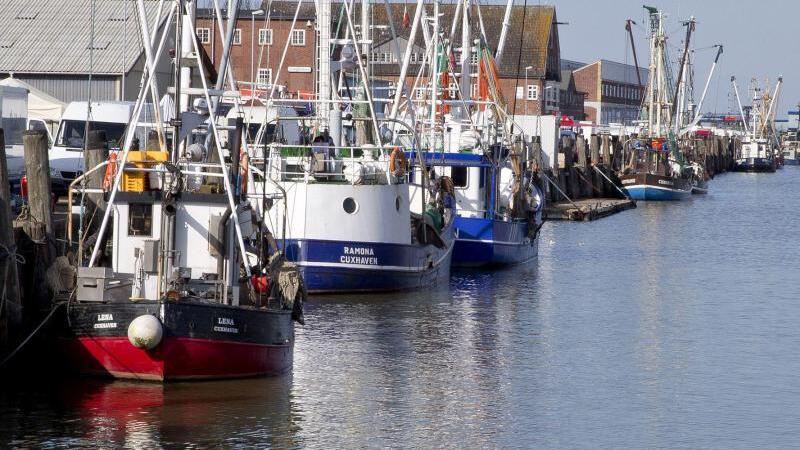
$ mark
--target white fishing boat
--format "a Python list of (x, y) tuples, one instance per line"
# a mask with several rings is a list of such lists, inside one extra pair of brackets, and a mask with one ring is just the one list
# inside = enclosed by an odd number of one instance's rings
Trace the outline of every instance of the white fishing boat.
[[(776, 106), (783, 80), (780, 76), (773, 92), (767, 86), (760, 88), (754, 78), (751, 83), (752, 102), (750, 110), (750, 120), (743, 120), (746, 135), (743, 140), (740, 153), (736, 156), (734, 170), (742, 172), (775, 172), (779, 165), (777, 141), (774, 123), (774, 118)], [(737, 84), (733, 76), (731, 80), (743, 119), (747, 117), (739, 96)]]
[[(266, 94), (256, 99), (268, 110), (311, 104), (314, 114), (302, 117), (268, 113), (275, 120), (261, 121), (252, 145), (248, 149), (252, 176), (247, 193), (258, 199), (259, 208), (286, 238), (278, 242), (288, 259), (299, 266), (309, 292), (330, 293), (384, 291), (410, 289), (428, 286), (449, 275), (453, 243), (452, 191), (447, 190), (447, 183), (439, 184), (413, 205), (409, 193), (409, 162), (405, 152), (414, 152), (417, 140), (416, 131), (411, 123), (395, 120), (409, 136), (408, 147), (394, 146), (387, 137), (381, 110), (377, 108), (372, 84), (363, 55), (369, 54), (369, 41), (357, 34), (353, 10), (348, 3), (341, 4), (343, 20), (341, 36), (331, 39), (331, 1), (316, 2), (319, 37), (317, 45), (319, 67), (316, 98), (310, 99), (292, 99), (279, 96), (276, 87), (281, 79), (276, 78)], [(268, 127), (275, 124), (300, 131), (298, 140), (269, 138)], [(362, 24), (369, 23), (369, 9), (362, 6)], [(283, 66), (289, 47), (287, 42), (280, 61)], [(303, 26), (295, 17), (291, 29)], [(339, 58), (331, 62), (331, 55)]]

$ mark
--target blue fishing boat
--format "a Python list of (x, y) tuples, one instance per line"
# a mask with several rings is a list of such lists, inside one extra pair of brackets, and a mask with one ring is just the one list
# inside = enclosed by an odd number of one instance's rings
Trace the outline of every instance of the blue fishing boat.
[[(452, 267), (496, 267), (523, 263), (536, 258), (538, 251), (538, 233), (542, 223), (541, 212), (543, 204), (543, 194), (532, 178), (514, 173), (513, 167), (501, 167), (486, 156), (472, 153), (425, 153), (426, 166), (432, 168), (432, 172), (442, 174), (452, 180), (455, 200), (455, 216), (454, 221), (455, 243), (452, 259)], [(417, 158), (412, 153), (409, 158)]]

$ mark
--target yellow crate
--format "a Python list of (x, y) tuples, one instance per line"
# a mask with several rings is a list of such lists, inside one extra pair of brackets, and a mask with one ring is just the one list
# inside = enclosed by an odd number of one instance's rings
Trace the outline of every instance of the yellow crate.
[[(130, 151), (128, 157), (128, 161), (138, 168), (145, 168), (152, 167), (156, 164), (162, 162), (167, 161), (169, 156), (168, 152), (156, 151)], [(126, 172), (123, 174), (122, 187), (123, 192), (142, 192), (149, 189), (147, 181), (148, 177), (146, 172)]]

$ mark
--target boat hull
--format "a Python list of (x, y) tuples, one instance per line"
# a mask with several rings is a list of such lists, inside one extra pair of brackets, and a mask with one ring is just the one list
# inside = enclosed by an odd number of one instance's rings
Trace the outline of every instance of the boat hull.
[(793, 166), (800, 165), (800, 161), (799, 159), (791, 158), (788, 158), (784, 159), (784, 164)]
[(777, 166), (773, 159), (765, 158), (747, 158), (745, 159), (737, 160), (734, 167), (734, 171), (743, 172), (767, 173), (776, 172)]
[(639, 174), (625, 175), (620, 177), (623, 187), (628, 193), (631, 199), (639, 201), (679, 201), (684, 200), (690, 197), (692, 192), (692, 186), (690, 180), (646, 173), (647, 174)]
[(432, 285), (449, 276), (453, 244), (452, 224), (441, 233), (444, 245), (440, 247), (434, 245), (336, 241), (305, 239), (287, 239), (286, 258), (297, 265), (303, 277), (306, 289), (311, 293), (333, 294), (355, 292), (379, 292), (409, 290)]
[(477, 268), (486, 267), (506, 266), (523, 263), (536, 258), (538, 253), (538, 239), (529, 237), (529, 222), (525, 220), (506, 221), (477, 218), (456, 217), (455, 221), (456, 233), (456, 239), (452, 261), (453, 267)]
[[(70, 305), (57, 341), (59, 355), (70, 369), (82, 374), (152, 381), (237, 378), (280, 375), (292, 370), (294, 330), (290, 311), (261, 309), (179, 301), (143, 302), (77, 303)], [(133, 320), (142, 315), (155, 315), (160, 321), (164, 332), (161, 341), (153, 350), (139, 349), (128, 341), (128, 327)]]

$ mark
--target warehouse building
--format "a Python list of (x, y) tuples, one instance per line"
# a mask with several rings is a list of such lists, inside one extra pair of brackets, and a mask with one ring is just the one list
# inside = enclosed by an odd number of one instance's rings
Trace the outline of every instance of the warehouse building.
[[(64, 102), (87, 100), (90, 94), (92, 101), (135, 100), (138, 94), (145, 60), (136, 14), (135, 2), (120, 0), (3, 0), (0, 9), (0, 23), (4, 24), (0, 37), (0, 80), (12, 76)], [(170, 36), (157, 67), (158, 90), (163, 93), (171, 78), (168, 50), (173, 46)], [(145, 0), (148, 27), (152, 28), (159, 12), (159, 1)], [(159, 29), (165, 25), (169, 5), (165, 3), (157, 23)], [(91, 95), (88, 89), (91, 73)]]

